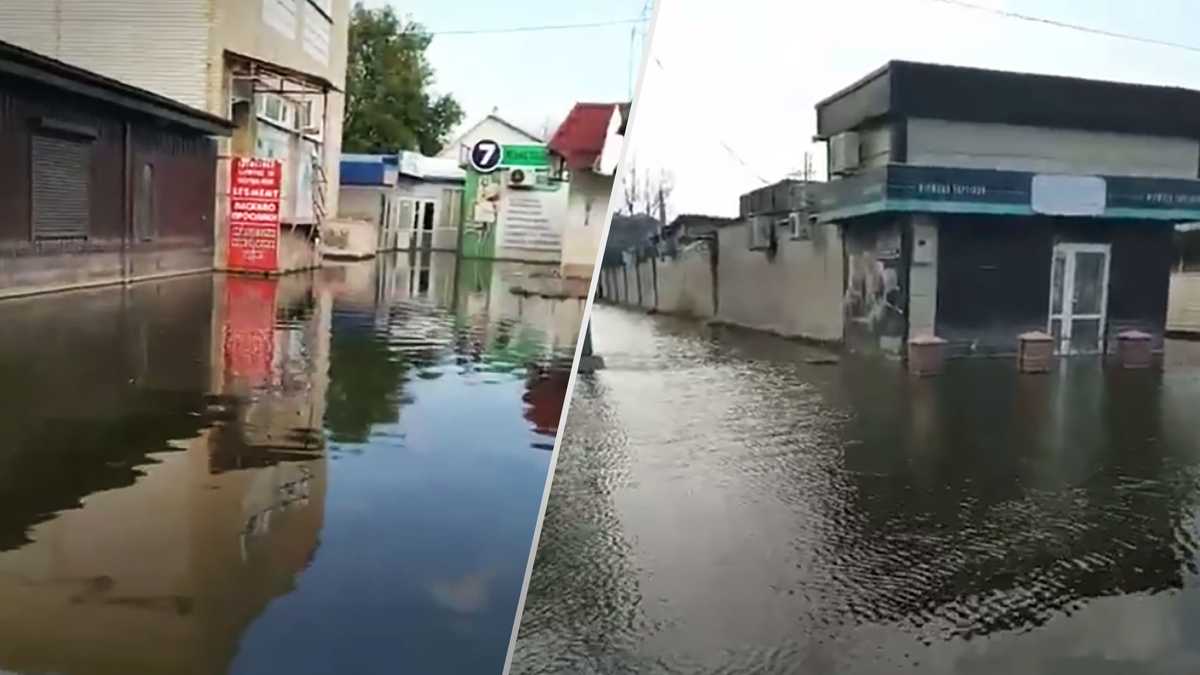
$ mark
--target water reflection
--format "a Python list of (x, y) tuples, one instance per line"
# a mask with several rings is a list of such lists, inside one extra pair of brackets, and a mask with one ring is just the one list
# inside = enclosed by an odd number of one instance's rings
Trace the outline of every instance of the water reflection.
[(333, 266), (314, 276), (274, 280), (203, 276), (0, 303), (0, 379), (0, 502), (0, 670), (22, 673), (261, 673), (394, 672), (401, 666), (420, 672), (500, 672), (531, 538), (561, 401), (544, 382), (566, 381), (562, 366), (575, 342), (564, 317), (582, 312), (582, 302), (558, 301), (552, 322), (507, 297), (504, 276), (532, 273), (516, 265), (491, 269), (487, 302), (461, 281), (468, 271), (477, 287), (480, 275), (445, 254)]
[[(1200, 361), (1187, 363), (1179, 344), (1166, 372), (1105, 370), (1090, 361), (1071, 362), (1049, 377), (1019, 376), (1008, 361), (957, 361), (938, 379), (914, 380), (895, 368), (850, 359), (837, 366), (810, 365), (811, 349), (772, 338), (599, 308), (593, 337), (609, 368), (580, 381), (558, 466), (518, 644), (514, 673), (685, 672), (1183, 673), (1200, 671), (1200, 649), (1187, 638), (1200, 628), (1196, 557), (1200, 438), (1194, 418), (1200, 396)], [(571, 580), (579, 567), (589, 570), (586, 584)]]

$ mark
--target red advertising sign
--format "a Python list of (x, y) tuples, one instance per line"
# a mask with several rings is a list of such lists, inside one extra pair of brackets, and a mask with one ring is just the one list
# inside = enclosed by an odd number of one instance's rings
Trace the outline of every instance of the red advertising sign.
[(282, 166), (279, 161), (254, 158), (237, 157), (232, 160), (229, 213), (228, 268), (235, 270), (262, 272), (275, 272), (278, 266), (278, 254)]
[(271, 381), (274, 353), (277, 280), (237, 276), (229, 276), (225, 281), (225, 313), (223, 325), (223, 348), (226, 374), (251, 387), (267, 386)]

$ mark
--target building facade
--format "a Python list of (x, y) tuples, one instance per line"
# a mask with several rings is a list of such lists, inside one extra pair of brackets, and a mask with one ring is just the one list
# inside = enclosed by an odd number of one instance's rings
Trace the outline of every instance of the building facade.
[(486, 116), (472, 126), (468, 127), (449, 143), (437, 154), (438, 158), (465, 163), (465, 152), (480, 140), (490, 140), (503, 145), (540, 145), (545, 143), (545, 139), (506, 120), (495, 113)]
[(283, 269), (312, 265), (312, 242), (323, 215), (337, 213), (337, 190), (341, 143), (350, 0), (7, 0), (0, 8), (0, 38), (44, 55), (150, 91), (233, 122), (234, 134), (218, 143), (217, 194), (213, 218), (217, 268), (223, 267), (227, 236), (225, 204), (230, 155), (257, 156), (276, 159), (283, 163), (280, 258)]
[(847, 266), (843, 307), (846, 343), (859, 349), (901, 353), (908, 338), (932, 333), (947, 340), (952, 354), (981, 354), (1014, 352), (1018, 334), (1035, 330), (1052, 334), (1059, 354), (1098, 354), (1116, 345), (1115, 335), (1133, 329), (1152, 334), (1160, 346), (1164, 336), (1175, 224), (1200, 215), (1200, 91), (900, 62), (894, 62), (817, 105), (818, 137), (829, 142), (831, 182), (817, 193), (812, 212), (816, 224), (836, 223), (842, 228)]
[(343, 156), (338, 217), (371, 223), (375, 228), (375, 251), (424, 250), (457, 251), (462, 225), (462, 198), (465, 173), (454, 160), (426, 157), (412, 151), (402, 151), (393, 155), (348, 154)]
[(0, 43), (0, 201), (7, 207), (0, 219), (0, 295), (13, 295), (211, 270), (214, 248), (213, 207), (218, 140), (233, 132), (227, 120), (163, 97), (5, 43)]
[(590, 277), (603, 244), (602, 237), (615, 175), (620, 158), (630, 107), (629, 103), (577, 103), (563, 123), (559, 126), (549, 144), (556, 174), (567, 177), (569, 188), (568, 206), (562, 234), (562, 274), (569, 277)]
[[(943, 338), (952, 356), (1012, 354), (1021, 334), (1036, 331), (1051, 335), (1058, 355), (1102, 354), (1115, 348), (1117, 336), (1129, 330), (1149, 334), (1159, 349), (1168, 330), (1188, 322), (1188, 281), (1180, 260), (1176, 225), (1200, 219), (1200, 91), (903, 62), (893, 62), (818, 104), (818, 137), (829, 145), (828, 183), (785, 181), (742, 195), (739, 222), (718, 226), (712, 280), (717, 289), (716, 316), (721, 320), (796, 337), (841, 344), (852, 351), (905, 357), (909, 339), (928, 336)], [(640, 257), (605, 275), (620, 301), (631, 302), (634, 279), (640, 303), (665, 297), (660, 288), (645, 291), (675, 259), (645, 261)], [(1175, 308), (1168, 322), (1168, 297)]]

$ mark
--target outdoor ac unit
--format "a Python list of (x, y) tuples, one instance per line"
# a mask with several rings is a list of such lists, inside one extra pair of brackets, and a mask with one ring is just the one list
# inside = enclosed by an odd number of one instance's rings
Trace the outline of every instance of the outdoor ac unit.
[(235, 105), (239, 103), (248, 102), (253, 103), (254, 99), (254, 80), (247, 78), (240, 78), (236, 77), (232, 80), (231, 93), (231, 104)]
[(506, 177), (506, 186), (514, 188), (532, 188), (536, 183), (536, 174), (531, 170), (518, 168), (509, 170)]
[(796, 240), (805, 241), (811, 240), (812, 236), (812, 227), (809, 218), (803, 213), (790, 213), (788, 219), (792, 239)]
[(832, 174), (841, 175), (852, 173), (860, 166), (860, 146), (858, 132), (845, 132), (831, 137), (829, 144), (830, 169)]

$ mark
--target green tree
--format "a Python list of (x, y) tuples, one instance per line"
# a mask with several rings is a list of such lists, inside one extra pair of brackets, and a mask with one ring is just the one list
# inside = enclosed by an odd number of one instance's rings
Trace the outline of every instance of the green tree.
[(347, 152), (393, 152), (399, 150), (417, 150), (425, 154), (435, 154), (444, 145), (448, 133), (463, 119), (463, 112), (458, 102), (450, 95), (435, 96), (430, 90), (434, 80), (434, 72), (424, 55), (433, 38), (421, 24), (397, 15), (391, 7), (367, 10), (360, 1), (355, 3), (350, 22), (346, 114), (343, 145)]

